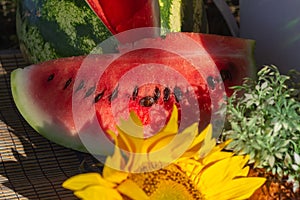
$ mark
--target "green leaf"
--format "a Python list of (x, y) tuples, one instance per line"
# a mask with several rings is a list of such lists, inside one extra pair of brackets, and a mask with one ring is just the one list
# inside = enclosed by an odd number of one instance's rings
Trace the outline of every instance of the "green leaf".
[(275, 168), (271, 168), (272, 174), (276, 174), (277, 173), (277, 169)]
[(264, 82), (261, 86), (261, 89), (264, 90), (268, 87), (268, 82)]
[(296, 164), (299, 165), (300, 165), (300, 155), (295, 152), (294, 153), (294, 159)]
[(249, 159), (250, 161), (255, 159), (255, 155), (256, 155), (254, 151), (251, 151), (249, 155), (250, 158)]
[(259, 144), (255, 141), (254, 140), (251, 144), (252, 147), (257, 150), (261, 150), (263, 148), (259, 145), (257, 145)]
[(231, 122), (232, 129), (237, 132), (240, 133), (241, 131), (241, 129), (239, 125), (235, 122)]
[(279, 130), (280, 132), (281, 127), (282, 129), (282, 124), (280, 122), (276, 122), (278, 123), (275, 123), (274, 127), (274, 131), (276, 134)]
[(298, 171), (300, 167), (299, 165), (292, 164), (291, 167), (296, 171)]
[(271, 157), (270, 155), (268, 161), (271, 168), (272, 167), (273, 167), (275, 163), (275, 157), (271, 155)]
[(282, 175), (284, 174), (282, 173), (283, 171), (281, 167), (278, 167), (277, 170), (277, 174)]
[(292, 160), (291, 156), (287, 153), (284, 160), (285, 165), (288, 166), (289, 164), (290, 162), (291, 164)]
[(275, 154), (275, 155), (277, 158), (282, 159), (283, 158), (283, 154), (278, 152), (276, 153)]

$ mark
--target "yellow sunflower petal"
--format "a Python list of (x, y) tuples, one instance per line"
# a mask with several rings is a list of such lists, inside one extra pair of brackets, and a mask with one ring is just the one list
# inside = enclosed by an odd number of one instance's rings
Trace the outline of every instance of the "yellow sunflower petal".
[(149, 199), (149, 198), (141, 188), (133, 181), (129, 179), (128, 179), (123, 182), (117, 187), (117, 190), (124, 195), (127, 195), (125, 196), (129, 197), (134, 200), (145, 200)]
[(211, 151), (216, 145), (216, 140), (214, 137), (213, 139), (211, 134), (207, 134), (207, 135), (202, 146), (201, 147), (201, 148), (198, 154), (200, 158), (202, 158), (208, 155)]
[(130, 112), (130, 116), (129, 116), (128, 120), (126, 120), (120, 119), (120, 123), (118, 127), (122, 132), (127, 133), (127, 134), (135, 137), (142, 138), (144, 137), (143, 129), (143, 125), (139, 118), (138, 117), (134, 111)]
[(116, 141), (117, 137), (117, 134), (114, 132), (110, 130), (107, 130), (107, 134), (111, 137), (113, 141)]
[[(208, 154), (213, 148), (216, 144), (216, 142), (214, 138), (212, 138), (212, 126), (210, 123), (201, 133), (197, 135), (193, 141), (193, 142), (189, 148), (186, 152), (182, 157), (194, 157), (194, 156), (198, 157), (202, 157)], [(197, 130), (198, 132), (198, 129)]]
[(228, 139), (230, 140), (227, 140), (221, 143), (216, 146), (215, 151), (220, 151), (224, 149), (231, 141), (232, 143), (232, 139)]
[(81, 199), (86, 200), (123, 200), (122, 196), (121, 196), (117, 190), (112, 188), (108, 188), (104, 186), (97, 185), (93, 185), (88, 187), (83, 190), (78, 191), (74, 192), (75, 195)]
[(105, 166), (102, 173), (103, 173), (103, 178), (104, 178), (108, 181), (115, 183), (120, 183), (125, 180), (128, 176), (128, 173), (114, 169), (107, 166)]
[(208, 199), (228, 200), (239, 199), (247, 199), (260, 187), (264, 184), (266, 180), (265, 178), (251, 177), (247, 177), (245, 178), (241, 178), (235, 179), (225, 184), (221, 187), (204, 194), (205, 198)]
[(251, 167), (247, 166), (245, 167), (241, 170), (238, 171), (240, 172), (235, 175), (238, 177), (240, 177), (238, 176), (243, 177), (248, 176), (250, 168)]
[(74, 190), (72, 191), (82, 190), (82, 189), (92, 185), (101, 185), (106, 187), (107, 188), (111, 188), (115, 186), (116, 185), (104, 179), (100, 174), (96, 173), (86, 173), (84, 174), (80, 174), (72, 177), (68, 179), (64, 182), (62, 186), (67, 189)]
[[(204, 166), (205, 165), (203, 165), (197, 161), (193, 159), (185, 158), (181, 158), (176, 161), (176, 165), (177, 165), (183, 170), (181, 171), (185, 171), (189, 176), (190, 173), (194, 173), (198, 174)], [(197, 171), (194, 170), (198, 169), (197, 170)]]
[(235, 157), (230, 157), (219, 161), (210, 166), (202, 172), (200, 179), (200, 189), (211, 190), (218, 190), (220, 186), (221, 187), (229, 181), (235, 177), (241, 174), (243, 167), (248, 160), (248, 158), (243, 156), (233, 156)]
[[(172, 146), (169, 146), (174, 148), (170, 149), (170, 150), (174, 151), (178, 151), (178, 149), (182, 147), (189, 148), (192, 142), (198, 138), (194, 137), (198, 134), (197, 130), (198, 130), (197, 126), (198, 127), (197, 123), (195, 123), (185, 129), (180, 133), (175, 133), (171, 134), (171, 133), (165, 135), (165, 137), (156, 138), (156, 144), (150, 144), (151, 140), (145, 142), (149, 143), (148, 145), (148, 151), (151, 152), (155, 151), (162, 148), (166, 146), (171, 142), (172, 142)], [(187, 151), (188, 151), (188, 149), (184, 150)], [(194, 140), (192, 139), (195, 138)]]
[(170, 133), (166, 134), (163, 132), (161, 132), (151, 137), (145, 139), (143, 145), (143, 152), (147, 153), (156, 151), (166, 146), (173, 140), (177, 133)]
[[(106, 159), (105, 164), (107, 166), (116, 166), (114, 167), (118, 169), (122, 168), (123, 165), (124, 167), (125, 162), (124, 164), (124, 159), (121, 154), (120, 150), (116, 145), (115, 148), (114, 152), (112, 156), (108, 156)], [(105, 168), (104, 169), (105, 171)]]
[(233, 153), (231, 152), (216, 152), (212, 153), (206, 156), (205, 158), (201, 159), (200, 159), (203, 164), (203, 165), (207, 165), (220, 160), (228, 158), (233, 156)]
[(151, 137), (145, 139), (143, 145), (143, 151), (144, 153), (148, 153), (164, 147), (165, 146), (170, 143), (177, 134), (178, 132), (178, 110), (176, 106), (177, 105), (173, 105), (173, 109), (169, 120), (165, 127), (158, 133), (154, 135)]
[[(178, 140), (178, 142), (183, 142), (181, 141), (189, 142), (191, 142), (190, 143), (185, 152), (181, 156), (181, 158), (187, 157), (188, 158), (195, 156), (198, 153), (203, 141), (205, 137), (206, 132), (199, 134), (198, 131), (198, 125), (199, 124), (195, 123), (193, 124), (185, 129), (184, 129), (182, 133), (179, 133), (182, 135), (183, 139), (182, 141)], [(190, 140), (192, 141), (185, 141), (186, 139), (184, 141), (184, 137), (192, 139)]]
[(173, 108), (173, 109), (169, 120), (165, 127), (163, 128), (162, 132), (167, 133), (177, 133), (178, 131), (178, 109), (176, 105), (174, 103)]
[[(162, 163), (168, 163), (173, 162), (178, 159), (182, 157), (188, 157), (189, 155), (193, 155), (196, 153), (194, 152), (189, 150), (190, 146), (198, 132), (197, 131), (198, 124), (194, 123), (189, 127), (187, 128), (182, 132), (173, 136), (171, 136), (167, 138), (161, 138), (157, 144), (150, 149), (149, 160), (154, 161), (152, 160), (158, 161)], [(153, 146), (148, 146), (151, 147)]]
[(141, 138), (134, 137), (131, 135), (124, 132), (123, 131), (123, 130), (118, 127), (117, 126), (118, 131), (118, 135), (116, 140), (116, 144), (119, 148), (129, 152), (138, 152), (138, 148), (139, 149), (142, 142)]
[(139, 126), (139, 127), (143, 126), (143, 124), (141, 120), (140, 120), (138, 116), (135, 112), (131, 111), (130, 114), (130, 118), (134, 123), (135, 124)]
[[(211, 140), (212, 140), (212, 125), (210, 124), (198, 135), (200, 136), (196, 138), (191, 146), (192, 147), (202, 142), (203, 141), (207, 142)], [(214, 139), (213, 141), (215, 141)]]
[(116, 128), (118, 128), (119, 136), (115, 139), (117, 140), (116, 144), (121, 148), (125, 150), (130, 152), (141, 153), (147, 153), (148, 148), (149, 150), (149, 145), (154, 144), (160, 141), (160, 139), (169, 135), (172, 135), (177, 134), (178, 130), (178, 110), (176, 106), (174, 104), (173, 109), (173, 110), (171, 114), (170, 119), (165, 127), (158, 133), (151, 137), (147, 139), (144, 139), (143, 132), (142, 122), (137, 118), (139, 117), (134, 113), (132, 111), (128, 120), (120, 120), (120, 126)]
[(112, 136), (116, 146), (125, 151), (132, 152), (140, 152), (141, 145), (144, 137), (143, 132), (142, 122), (140, 121), (138, 117), (134, 112), (130, 112), (130, 115), (128, 120), (120, 119), (120, 123), (117, 127), (118, 133), (118, 135), (109, 130), (109, 134)]
[(231, 140), (224, 141), (226, 142), (214, 146), (209, 153), (205, 155), (203, 154), (199, 154), (199, 156), (194, 158), (200, 161), (200, 159), (202, 163), (206, 165), (212, 162), (215, 162), (219, 160), (227, 158), (233, 156), (233, 153), (231, 152), (226, 152), (222, 151), (224, 147), (228, 145), (231, 141)]
[(185, 172), (186, 174), (195, 185), (198, 185), (199, 183), (200, 177), (199, 175), (201, 171), (205, 166), (203, 165), (199, 162), (193, 159), (181, 159), (175, 164), (179, 166), (181, 170)]

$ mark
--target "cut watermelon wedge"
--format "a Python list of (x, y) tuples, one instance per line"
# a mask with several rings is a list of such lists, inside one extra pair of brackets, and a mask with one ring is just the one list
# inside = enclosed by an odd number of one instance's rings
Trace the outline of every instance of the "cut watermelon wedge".
[[(85, 0), (111, 32), (114, 35), (132, 29), (147, 27), (160, 27), (160, 10), (159, 5), (157, 0)], [(145, 32), (144, 34), (139, 36), (135, 38), (135, 41), (142, 38), (155, 37), (159, 35), (159, 32)], [(131, 40), (128, 41), (126, 38), (117, 38), (120, 42), (124, 43), (131, 42)], [(159, 29), (153, 29), (154, 31)]]
[[(90, 55), (86, 57), (76, 57), (54, 60), (13, 71), (11, 75), (11, 84), (13, 97), (20, 112), (31, 126), (41, 134), (51, 140), (66, 147), (78, 150), (107, 155), (113, 151), (113, 146), (110, 140), (105, 134), (108, 129), (117, 133), (116, 126), (121, 119), (127, 119), (131, 111), (135, 112), (143, 124), (145, 137), (149, 137), (164, 127), (170, 116), (174, 103), (177, 107), (180, 114), (178, 122), (181, 130), (195, 122), (199, 124), (200, 131), (210, 123), (217, 123), (217, 112), (220, 108), (220, 104), (224, 103), (225, 90), (229, 96), (232, 91), (227, 87), (241, 84), (244, 77), (253, 75), (254, 70), (253, 53), (254, 42), (250, 40), (212, 35), (189, 33), (170, 33), (165, 38), (145, 39), (137, 42), (132, 46), (120, 46), (120, 54)], [(214, 132), (215, 138), (219, 135)]]

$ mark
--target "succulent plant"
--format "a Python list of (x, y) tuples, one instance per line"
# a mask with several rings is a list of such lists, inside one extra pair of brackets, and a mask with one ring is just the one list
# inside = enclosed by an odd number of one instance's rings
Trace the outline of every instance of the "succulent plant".
[(258, 72), (256, 80), (247, 78), (242, 85), (234, 87), (235, 91), (233, 95), (228, 99), (227, 114), (227, 126), (222, 135), (222, 140), (233, 139), (227, 148), (238, 154), (249, 154), (251, 162), (254, 168), (263, 168), (267, 171), (277, 175), (280, 179), (287, 178), (293, 185), (294, 192), (299, 189), (300, 175), (300, 101), (295, 98), (298, 91), (290, 86), (298, 85), (290, 83), (290, 76), (280, 74), (276, 66), (265, 66)]

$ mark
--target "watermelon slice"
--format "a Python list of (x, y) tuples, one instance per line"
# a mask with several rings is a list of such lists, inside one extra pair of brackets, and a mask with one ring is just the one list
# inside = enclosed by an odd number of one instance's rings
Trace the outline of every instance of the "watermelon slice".
[(170, 33), (163, 38), (145, 39), (130, 45), (119, 46), (120, 53), (99, 55), (93, 55), (58, 59), (31, 66), (13, 71), (11, 77), (12, 95), (20, 112), (32, 127), (45, 137), (61, 145), (77, 150), (107, 155), (113, 151), (113, 146), (110, 140), (105, 134), (107, 130), (114, 130), (117, 134), (116, 125), (123, 119), (128, 119), (129, 114), (132, 110), (137, 114), (144, 126), (145, 137), (153, 135), (167, 123), (174, 104), (179, 108), (180, 118), (179, 124), (181, 129), (195, 122), (199, 123), (200, 130), (216, 119), (216, 112), (224, 101), (224, 84), (227, 95), (231, 94), (230, 86), (241, 84), (243, 77), (254, 75), (253, 48), (255, 43), (251, 40), (213, 35), (190, 33)]
[[(86, 0), (86, 1), (110, 31), (114, 35), (131, 29), (147, 27), (160, 27), (160, 8), (157, 0), (102, 0)], [(145, 32), (141, 35), (137, 36), (134, 40), (135, 41), (142, 38), (153, 37), (157, 36), (161, 33), (154, 31), (157, 30), (152, 28), (153, 32)], [(118, 38), (120, 42), (131, 42), (126, 38)]]

